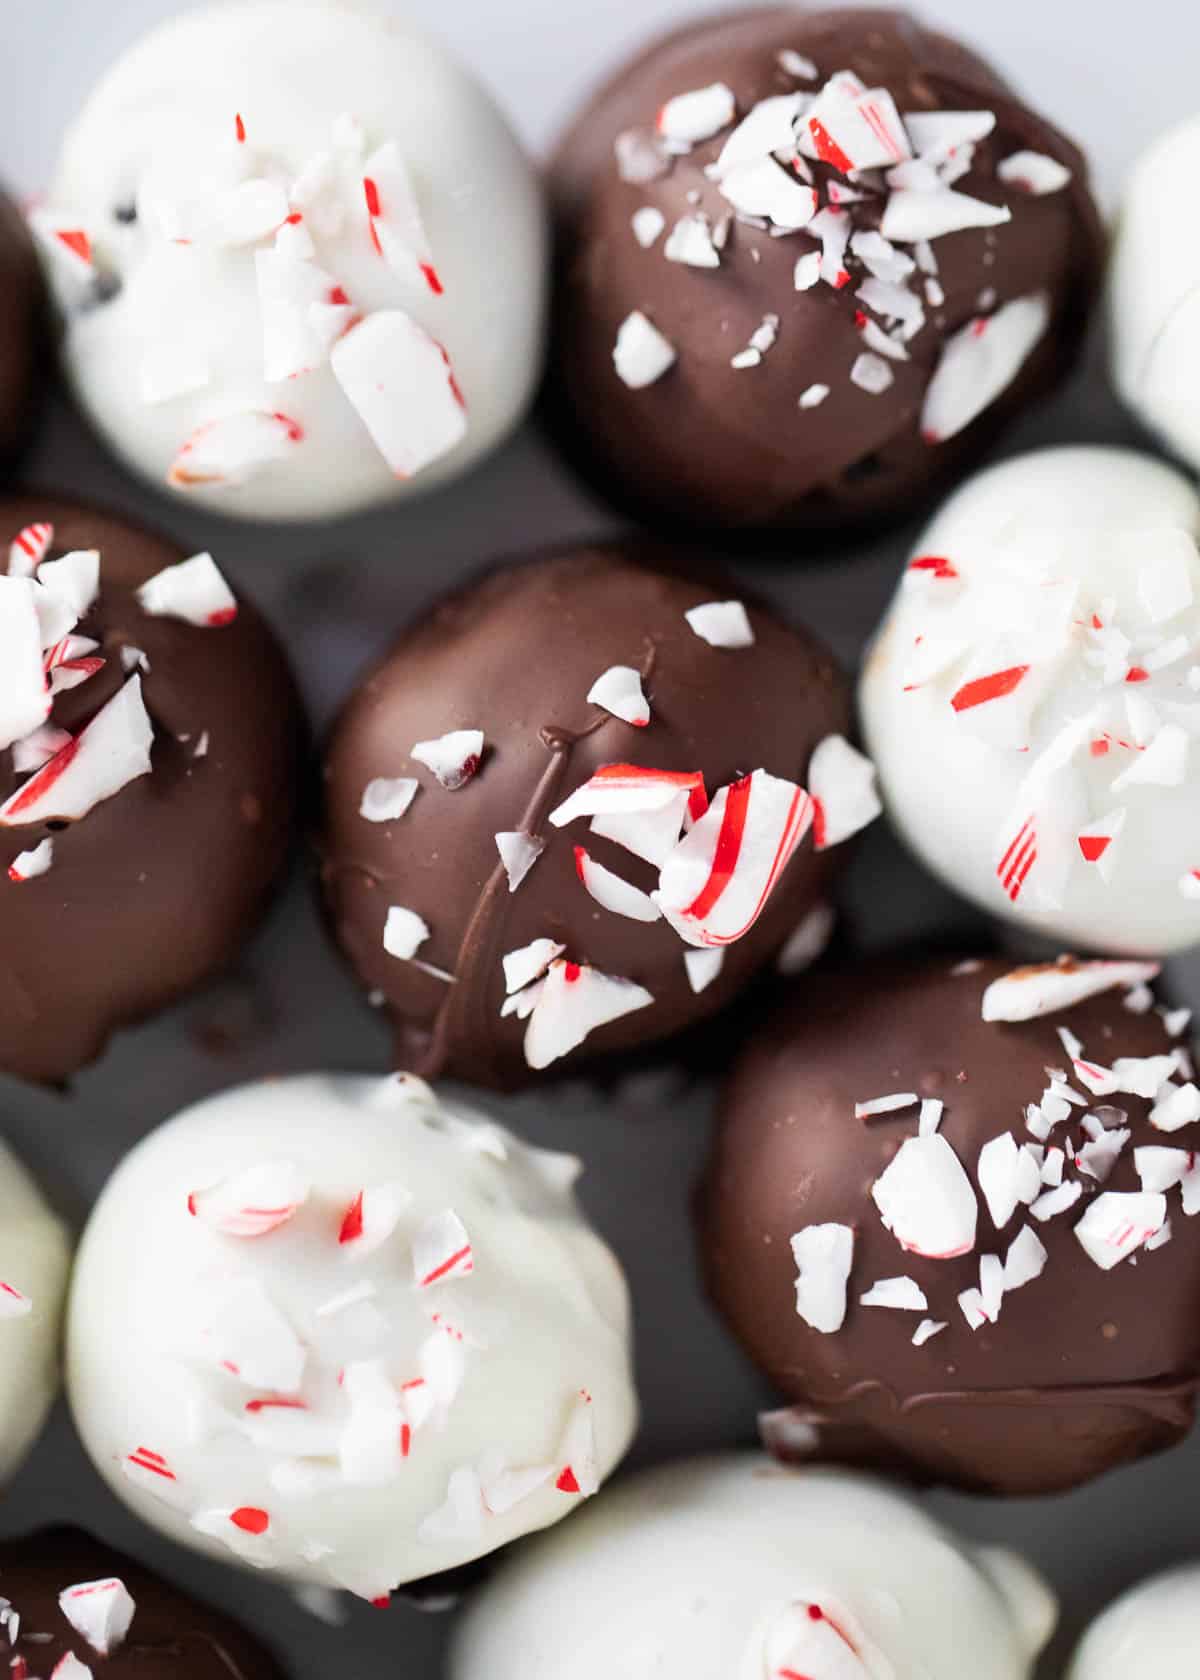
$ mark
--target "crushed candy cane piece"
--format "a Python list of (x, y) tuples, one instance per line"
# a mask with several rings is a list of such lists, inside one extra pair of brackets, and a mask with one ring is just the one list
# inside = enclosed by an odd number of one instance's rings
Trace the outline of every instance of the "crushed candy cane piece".
[(711, 138), (735, 120), (736, 104), (734, 93), (725, 83), (717, 82), (705, 87), (680, 94), (668, 100), (659, 111), (655, 125), (657, 132), (664, 140), (688, 147)]
[(769, 97), (758, 101), (726, 140), (716, 161), (707, 172), (711, 179), (719, 181), (734, 169), (781, 152), (792, 152), (794, 148), (794, 125), (803, 107), (805, 96), (795, 93)]
[(67, 1586), (59, 1595), (58, 1602), (63, 1615), (78, 1634), (102, 1657), (108, 1657), (122, 1645), (129, 1631), (135, 1612), (135, 1602), (122, 1581), (116, 1577)]
[(8, 868), (8, 878), (15, 883), (27, 882), (47, 873), (53, 864), (53, 840), (48, 836), (34, 848), (18, 854)]
[(364, 165), (363, 188), (373, 242), (390, 266), (402, 274), (416, 271), (434, 296), (443, 294), (443, 285), (433, 260), (411, 175), (395, 141), (388, 141), (371, 155)]
[(285, 414), (249, 411), (206, 423), (197, 429), (179, 450), (167, 474), (169, 484), (182, 490), (212, 484), (242, 485), (262, 471), (289, 458), (293, 448), (303, 442), (304, 434), (300, 426)]
[(867, 1292), (860, 1296), (860, 1305), (906, 1311), (925, 1311), (928, 1307), (927, 1298), (916, 1282), (907, 1275), (876, 1282)]
[(591, 966), (558, 959), (551, 964), (531, 1014), (523, 1043), (527, 1066), (540, 1071), (582, 1044), (594, 1030), (654, 1003), (653, 995), (634, 982), (602, 973)]
[(1024, 150), (1010, 154), (996, 165), (996, 176), (1007, 185), (1012, 185), (1035, 196), (1041, 196), (1058, 192), (1068, 185), (1072, 178), (1072, 171), (1052, 157), (1030, 150)]
[(887, 1095), (855, 1103), (855, 1119), (864, 1120), (879, 1115), (901, 1111), (917, 1105), (920, 1099), (914, 1091)]
[(621, 322), (612, 354), (615, 371), (623, 383), (631, 389), (643, 389), (656, 383), (674, 364), (677, 358), (675, 348), (642, 312), (634, 310)]
[(913, 1346), (919, 1348), (949, 1327), (947, 1322), (924, 1319), (918, 1326), (911, 1339)]
[(425, 1220), (414, 1236), (412, 1248), (414, 1279), (418, 1288), (426, 1289), (452, 1278), (468, 1276), (474, 1269), (473, 1251), (466, 1229), (453, 1210), (448, 1209)]
[(1013, 300), (991, 316), (975, 318), (946, 341), (925, 396), (920, 423), (923, 437), (931, 444), (941, 442), (960, 433), (1005, 391), (1048, 329), (1051, 315), (1048, 298), (1041, 293)]
[(663, 913), (651, 897), (592, 858), (583, 846), (575, 846), (574, 852), (577, 875), (590, 896), (603, 908), (613, 913), (646, 923), (658, 921)]
[(484, 733), (476, 729), (460, 729), (431, 740), (416, 742), (410, 750), (410, 756), (431, 770), (443, 788), (449, 791), (456, 791), (465, 785), (479, 770), (484, 750)]
[(890, 93), (884, 88), (865, 89), (852, 77), (836, 76), (830, 79), (805, 112), (798, 130), (803, 151), (844, 174), (900, 163), (911, 156), (910, 141)]
[(713, 231), (707, 217), (701, 214), (690, 214), (677, 221), (664, 245), (663, 254), (667, 261), (698, 268), (713, 269), (720, 267), (720, 252), (714, 240)]
[(506, 872), (510, 894), (516, 892), (545, 849), (545, 841), (520, 830), (497, 832), (494, 837), (502, 864)]
[(99, 590), (100, 556), (98, 550), (79, 550), (67, 553), (57, 560), (42, 562), (37, 569), (37, 581), (47, 590), (61, 598), (76, 619), (83, 617), (94, 603)]
[(721, 947), (714, 949), (689, 949), (684, 951), (683, 956), (686, 974), (690, 988), (694, 994), (699, 995), (717, 978), (724, 964), (725, 952)]
[(994, 227), (1011, 222), (1011, 212), (1006, 206), (996, 206), (966, 194), (955, 192), (947, 186), (934, 191), (900, 187), (889, 195), (880, 224), (880, 233), (890, 241), (909, 244), (922, 240), (931, 241), (965, 229)]
[(815, 189), (778, 164), (772, 157), (765, 157), (738, 166), (725, 174), (719, 185), (719, 191), (740, 215), (752, 218), (764, 218), (777, 228), (789, 232), (797, 231), (811, 223), (818, 209), (818, 198)]
[(1132, 986), (1153, 981), (1159, 974), (1161, 965), (1153, 962), (1127, 961), (1083, 961), (1067, 958), (1053, 964), (1033, 965), (1018, 969), (992, 982), (985, 991), (982, 1002), (982, 1019), (988, 1022), (1023, 1022), (1066, 1010), (1081, 1002), (1115, 988)]
[(1047, 1191), (1030, 1204), (1030, 1214), (1040, 1222), (1045, 1222), (1069, 1210), (1082, 1196), (1082, 1186), (1077, 1182), (1072, 1181), (1063, 1183)]
[(43, 662), (42, 637), (37, 608), (36, 584), (28, 578), (0, 577), (0, 669), (4, 673), (0, 693), (0, 751), (44, 726), (52, 705)]
[(1041, 1177), (1037, 1161), (1027, 1146), (1018, 1145), (1012, 1133), (1005, 1133), (988, 1141), (980, 1151), (977, 1169), (977, 1179), (996, 1230), (1003, 1230), (1014, 1216), (1019, 1205), (1032, 1203), (1039, 1196)]
[(848, 1284), (853, 1258), (854, 1234), (852, 1228), (841, 1224), (832, 1223), (805, 1227), (791, 1237), (790, 1244), (798, 1274), (795, 1285), (797, 1314), (813, 1329), (825, 1334), (835, 1333), (842, 1328), (847, 1310)]
[(1200, 1091), (1194, 1083), (1190, 1082), (1179, 1087), (1169, 1083), (1161, 1088), (1150, 1114), (1150, 1123), (1158, 1130), (1170, 1133), (1200, 1121)]
[(18, 826), (55, 820), (76, 820), (141, 776), (149, 774), (153, 730), (142, 698), (140, 677), (131, 677), (88, 725), (0, 806), (0, 826)]
[(640, 672), (630, 666), (613, 666), (604, 671), (593, 683), (587, 694), (587, 703), (599, 706), (626, 722), (637, 727), (645, 727), (650, 721), (650, 708), (643, 691)]
[(814, 802), (813, 823), (814, 844), (817, 851), (824, 851), (843, 842), (875, 820), (883, 809), (876, 787), (876, 774), (874, 764), (840, 735), (831, 735), (824, 738), (814, 750), (808, 769), (808, 791)]
[(688, 610), (685, 617), (690, 627), (696, 635), (714, 647), (732, 649), (746, 648), (755, 645), (755, 636), (743, 603), (739, 601), (707, 602)]
[(198, 627), (226, 627), (237, 617), (237, 601), (210, 554), (206, 552), (166, 568), (151, 578), (136, 591), (139, 604), (148, 615), (176, 618)]
[(341, 1221), (338, 1237), (339, 1245), (360, 1256), (373, 1252), (389, 1239), (395, 1230), (401, 1215), (412, 1200), (412, 1193), (399, 1183), (388, 1181), (362, 1189), (348, 1207)]
[(53, 544), (55, 529), (51, 522), (35, 522), (20, 531), (9, 546), (8, 575), (15, 578), (32, 578)]
[(258, 1507), (243, 1506), (199, 1511), (190, 1518), (191, 1526), (200, 1533), (220, 1541), (244, 1561), (257, 1568), (270, 1568), (276, 1563), (276, 1549), (272, 1539), (269, 1513)]
[(975, 1192), (956, 1154), (941, 1132), (906, 1139), (888, 1167), (873, 1184), (871, 1194), (883, 1222), (903, 1248), (928, 1258), (950, 1258), (969, 1252), (974, 1247), (978, 1212)]
[(776, 959), (777, 972), (785, 976), (791, 976), (805, 971), (822, 956), (829, 944), (836, 926), (836, 912), (830, 904), (818, 904), (806, 914), (782, 947)]
[(1009, 1247), (1004, 1262), (1003, 1287), (1006, 1292), (1016, 1290), (1037, 1279), (1042, 1273), (1048, 1261), (1048, 1252), (1030, 1226), (1023, 1226)]
[(666, 223), (663, 213), (654, 206), (643, 206), (636, 211), (631, 219), (631, 223), (634, 235), (639, 245), (644, 249), (648, 249), (654, 245), (664, 230)]
[(0, 1318), (12, 1318), (29, 1316), (33, 1309), (33, 1301), (15, 1286), (0, 1280)]
[(564, 1462), (554, 1484), (558, 1492), (590, 1497), (599, 1490), (592, 1397), (582, 1389), (574, 1399), (559, 1452)]
[(1093, 1262), (1102, 1269), (1109, 1270), (1130, 1256), (1163, 1227), (1167, 1217), (1166, 1197), (1161, 1193), (1105, 1191), (1093, 1200), (1075, 1226), (1075, 1236)]
[(830, 386), (819, 383), (814, 383), (805, 389), (798, 400), (798, 406), (802, 409), (810, 409), (818, 406), (830, 395)]
[(188, 1213), (222, 1234), (243, 1238), (258, 1238), (266, 1235), (288, 1222), (307, 1201), (311, 1186), (298, 1167), (289, 1162), (274, 1162), (257, 1165), (199, 1191), (188, 1193), (187, 1202)]
[(430, 937), (431, 931), (428, 925), (420, 915), (410, 909), (400, 906), (389, 906), (383, 932), (383, 946), (389, 955), (401, 960), (411, 960), (419, 949)]
[(562, 944), (541, 936), (525, 946), (508, 953), (502, 959), (506, 992), (511, 995), (543, 976), (551, 963), (562, 954), (565, 948)]
[(339, 339), (329, 354), (335, 377), (390, 469), (399, 478), (410, 479), (457, 447), (469, 429), (465, 403), (446, 350), (413, 319), (399, 309), (387, 309), (366, 316)]
[(375, 823), (384, 823), (398, 820), (406, 813), (419, 789), (419, 783), (413, 778), (387, 778), (379, 777), (371, 780), (365, 787), (358, 812), (365, 820)]

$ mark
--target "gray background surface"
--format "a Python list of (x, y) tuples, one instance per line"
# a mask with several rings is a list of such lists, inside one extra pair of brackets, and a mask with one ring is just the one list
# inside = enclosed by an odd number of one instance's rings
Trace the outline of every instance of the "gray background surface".
[[(56, 405), (29, 475), (48, 490), (94, 496), (171, 530), (191, 552), (209, 545), (232, 577), (262, 602), (286, 638), (319, 730), (364, 666), (418, 606), (490, 555), (613, 528), (612, 516), (581, 493), (530, 428), (470, 479), (430, 501), (334, 526), (272, 532), (204, 518), (134, 487), (61, 403)], [(181, 1106), (237, 1080), (318, 1066), (383, 1070), (388, 1042), (325, 943), (300, 869), (286, 898), (235, 974), (152, 1026), (125, 1035), (65, 1100), (0, 1081), (0, 1124), (77, 1222), (126, 1148)], [(577, 1087), (496, 1107), (533, 1140), (578, 1151), (589, 1165), (582, 1192), (593, 1217), (625, 1261), (635, 1295), (644, 1422), (633, 1463), (749, 1439), (763, 1389), (708, 1313), (696, 1288), (685, 1204), (705, 1147), (711, 1093), (678, 1078), (602, 1096)], [(1108, 0), (943, 0), (922, 12), (971, 39), (1091, 152), (1106, 206), (1140, 144), (1194, 108), (1200, 13), (1176, 0), (1138, 0), (1136, 27)], [(228, 1607), (271, 1638), (295, 1680), (437, 1679), (446, 1623), (399, 1606), (384, 1614), (353, 1604), (341, 1629), (317, 1623), (271, 1583), (173, 1550), (114, 1505), (89, 1470), (62, 1410), (0, 1508), (0, 1532), (15, 1533), (38, 1521), (75, 1518)], [(1151, 1569), (1200, 1551), (1200, 1438), (1194, 1444), (1065, 1499), (996, 1505), (943, 1495), (939, 1506), (966, 1531), (1023, 1546), (1048, 1573), (1063, 1597), (1064, 1631), (1044, 1672), (1053, 1675), (1075, 1629), (1113, 1591)], [(585, 89), (618, 54), (697, 7), (681, 0), (409, 0), (405, 9), (474, 65), (533, 148), (543, 150)], [(27, 193), (48, 176), (59, 132), (102, 67), (149, 24), (177, 9), (171, 0), (0, 0), (6, 96), (0, 104), (0, 174)], [(911, 529), (830, 560), (808, 545), (795, 564), (749, 567), (759, 588), (810, 620), (852, 666), (888, 595)], [(985, 936), (976, 918), (923, 877), (879, 824), (858, 858), (844, 896), (855, 935), (870, 947), (921, 934)], [(1125, 441), (1133, 436), (1104, 388), (1098, 345), (1091, 366), (1051, 408), (1031, 418), (1007, 444), (1008, 451), (1054, 441)], [(1200, 959), (1172, 967), (1174, 995), (1200, 1004)]]

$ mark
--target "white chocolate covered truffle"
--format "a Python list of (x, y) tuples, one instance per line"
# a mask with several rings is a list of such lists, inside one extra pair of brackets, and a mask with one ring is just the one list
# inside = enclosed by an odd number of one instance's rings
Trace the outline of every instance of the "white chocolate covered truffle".
[(49, 199), (30, 217), (66, 320), (63, 361), (80, 403), (118, 454), (146, 478), (234, 516), (289, 520), (341, 515), (449, 480), (493, 448), (520, 416), (540, 374), (546, 263), (545, 214), (537, 177), (489, 96), (440, 47), (397, 20), (351, 0), (243, 0), (173, 17), (146, 36), (110, 69), (68, 131)]
[(1123, 401), (1182, 458), (1200, 470), (1200, 228), (1190, 209), (1200, 157), (1200, 115), (1176, 127), (1153, 143), (1139, 158), (1126, 184), (1113, 246), (1108, 287), (1109, 339), (1113, 382)]
[(949, 500), (923, 535), (866, 663), (859, 691), (864, 730), (891, 818), (916, 855), (947, 884), (982, 907), (1072, 946), (1157, 957), (1200, 941), (1200, 499), (1178, 472), (1132, 451), (1065, 447), (1016, 458), (974, 478)]
[(571, 1190), (579, 1164), (527, 1146), (477, 1113), (443, 1103), (419, 1080), (309, 1076), (238, 1088), (185, 1111), (134, 1149), (104, 1190), (83, 1238), (68, 1316), (67, 1383), (78, 1428), (97, 1467), (138, 1516), (176, 1540), (213, 1554), (379, 1601), (398, 1586), (457, 1566), (571, 1513), (620, 1460), (635, 1425), (626, 1291), (619, 1265), (579, 1214)]
[(47, 1206), (37, 1186), (4, 1143), (0, 1141), (0, 1486), (16, 1471), (41, 1428), (59, 1385), (59, 1336), (70, 1261), (70, 1247), (66, 1231)]
[(1194, 1680), (1200, 1658), (1200, 1564), (1193, 1564), (1156, 1577), (1127, 1592), (1093, 1623), (1079, 1646), (1066, 1680), (1189, 1680)]
[(836, 1470), (786, 1469), (754, 1454), (730, 1454), (645, 1472), (608, 1493), (576, 1522), (512, 1555), (474, 1601), (460, 1627), (448, 1670), (452, 1680), (643, 1680), (906, 1680), (1025, 1680), (1056, 1619), (1052, 1596), (1031, 1569), (1011, 1553), (967, 1549), (911, 1500), (868, 1478)]

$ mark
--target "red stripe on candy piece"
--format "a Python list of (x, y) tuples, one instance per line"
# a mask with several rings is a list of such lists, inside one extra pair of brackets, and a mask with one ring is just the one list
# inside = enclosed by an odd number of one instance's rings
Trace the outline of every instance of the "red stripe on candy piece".
[(951, 705), (957, 713), (991, 701), (1005, 697), (1015, 691), (1031, 668), (1027, 665), (1018, 665), (974, 680), (963, 685), (951, 698)]
[(171, 1481), (178, 1480), (162, 1455), (140, 1446), (136, 1451), (128, 1455), (128, 1462)]
[(240, 1507), (231, 1512), (230, 1523), (241, 1531), (254, 1535), (262, 1535), (270, 1528), (270, 1519), (268, 1513), (260, 1508), (248, 1507)]
[(345, 1244), (360, 1239), (363, 1234), (364, 1225), (363, 1218), (363, 1193), (360, 1191), (344, 1216), (339, 1233), (339, 1244)]
[(957, 578), (959, 574), (949, 559), (941, 556), (923, 555), (910, 562), (909, 571), (928, 573), (938, 579), (950, 579)]
[(246, 127), (242, 116), (240, 113), (235, 116), (235, 131), (238, 144), (245, 144), (246, 140)]
[(58, 231), (57, 237), (61, 243), (89, 265), (92, 261), (91, 243), (88, 234), (82, 230)]
[(249, 1414), (256, 1415), (264, 1411), (272, 1409), (297, 1409), (304, 1410), (308, 1409), (306, 1402), (298, 1398), (282, 1396), (253, 1399), (247, 1402), (244, 1409)]
[(444, 287), (436, 268), (430, 263), (423, 262), (418, 266), (431, 292), (438, 296), (443, 295)]
[(844, 174), (849, 174), (853, 167), (852, 161), (830, 135), (822, 123), (817, 118), (811, 118), (808, 127), (819, 159)]
[(1128, 670), (1124, 681), (1128, 684), (1138, 684), (1149, 680), (1149, 673), (1144, 667), (1135, 665)]
[(456, 1267), (470, 1260), (471, 1256), (471, 1245), (467, 1244), (454, 1254), (449, 1257), (437, 1267), (421, 1279), (421, 1287), (426, 1287), (439, 1280)]
[(1078, 840), (1079, 848), (1085, 860), (1092, 863), (1097, 862), (1111, 844), (1112, 836), (1097, 836), (1079, 835)]
[(730, 786), (709, 878), (698, 896), (682, 913), (700, 920), (709, 914), (732, 879), (740, 853), (750, 799), (752, 777), (745, 777)]
[(560, 1474), (555, 1483), (556, 1490), (568, 1494), (579, 1494), (581, 1489), (573, 1471), (569, 1465)]
[(39, 771), (33, 775), (8, 806), (8, 817), (16, 818), (39, 802), (57, 782), (75, 758), (79, 750), (81, 737), (72, 740), (65, 746)]

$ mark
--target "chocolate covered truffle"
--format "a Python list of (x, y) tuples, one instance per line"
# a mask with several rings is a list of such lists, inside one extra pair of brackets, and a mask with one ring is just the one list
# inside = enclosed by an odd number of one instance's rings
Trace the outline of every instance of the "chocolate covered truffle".
[(41, 1428), (59, 1386), (59, 1341), (71, 1246), (66, 1231), (45, 1202), (37, 1185), (0, 1139), (0, 1487), (16, 1472)]
[(0, 1543), (0, 1651), (14, 1680), (88, 1680), (101, 1673), (109, 1680), (283, 1680), (271, 1652), (229, 1616), (194, 1599), (128, 1557), (79, 1530), (61, 1525)]
[(787, 627), (749, 598), (726, 599), (730, 581), (696, 581), (650, 550), (598, 546), (495, 572), (446, 600), (403, 638), (351, 699), (334, 733), (328, 763), (323, 879), (335, 932), (361, 977), (397, 1023), (396, 1064), (501, 1085), (522, 1082), (549, 1066), (657, 1040), (715, 1012), (824, 902), (837, 862), (825, 853), (877, 813), (872, 769), (844, 738), (849, 716), (845, 685), (830, 655), (808, 632)]
[(647, 1471), (608, 1492), (577, 1520), (506, 1559), (459, 1624), (448, 1670), (450, 1680), (561, 1680), (565, 1650), (573, 1680), (887, 1680), (959, 1680), (967, 1671), (981, 1680), (1026, 1680), (1056, 1621), (1054, 1599), (1035, 1571), (1008, 1550), (968, 1547), (914, 1502), (878, 1482), (834, 1470), (788, 1470), (751, 1454), (730, 1453)]
[(990, 67), (961, 45), (894, 11), (813, 11), (790, 4), (731, 14), (680, 29), (623, 67), (589, 103), (562, 143), (552, 174), (559, 254), (551, 372), (554, 421), (579, 463), (619, 500), (676, 520), (746, 528), (833, 525), (894, 512), (977, 455), (1006, 419), (1052, 388), (1075, 357), (1097, 282), (1101, 242), (1084, 159), (1070, 142), (1020, 101)]
[(40, 398), (36, 390), (37, 377), (45, 346), (46, 315), (43, 284), (34, 246), (21, 214), (6, 194), (0, 191), (0, 474), (10, 467), (28, 437)]
[(42, 497), (0, 502), (6, 572), (0, 583), (0, 1069), (35, 1081), (60, 1082), (98, 1055), (113, 1031), (161, 1009), (233, 958), (261, 913), (288, 857), (295, 815), (300, 727), (296, 694), (281, 650), (257, 612), (236, 597), (210, 554), (187, 557), (168, 542), (103, 513)]
[(1147, 456), (1112, 448), (1058, 448), (1009, 460), (966, 483), (921, 536), (865, 664), (859, 689), (863, 724), (890, 816), (917, 856), (949, 885), (988, 911), (1074, 946), (1135, 955), (1167, 954), (1200, 941), (1200, 497), (1183, 476)]
[(1193, 1563), (1147, 1581), (1118, 1598), (1089, 1628), (1067, 1673), (1067, 1680), (1125, 1680), (1132, 1675), (1154, 1676), (1154, 1680), (1192, 1680), (1200, 1647), (1200, 1564)]
[(698, 1205), (701, 1246), (709, 1292), (735, 1334), (794, 1407), (764, 1419), (765, 1440), (782, 1457), (823, 1456), (902, 1467), (917, 1476), (983, 1492), (1027, 1495), (1071, 1488), (1117, 1465), (1177, 1443), (1192, 1425), (1200, 1366), (1200, 1188), (1195, 1152), (1200, 1103), (1187, 1043), (1188, 1012), (1156, 1008), (1148, 983), (1154, 964), (1069, 960), (1012, 971), (1000, 962), (897, 964), (848, 975), (785, 1005), (746, 1051), (725, 1092), (721, 1127)]
[(542, 193), (534, 170), (491, 98), (438, 44), (381, 10), (321, 0), (247, 0), (172, 16), (129, 49), (105, 75), (68, 130), (48, 202), (32, 216), (65, 317), (63, 366), (83, 409), (126, 463), (154, 484), (234, 516), (288, 520), (341, 515), (445, 483), (493, 449), (517, 422), (537, 382), (542, 362), (548, 241)]
[(403, 1584), (459, 1567), (520, 1536), (571, 1516), (625, 1454), (636, 1421), (627, 1290), (617, 1260), (584, 1220), (572, 1192), (579, 1162), (527, 1146), (476, 1111), (443, 1102), (418, 1079), (311, 1076), (238, 1088), (183, 1112), (128, 1155), (101, 1196), (82, 1240), (69, 1309), (66, 1371), (74, 1418), (98, 1471), (139, 1517), (172, 1539), (224, 1559), (378, 1601)]

